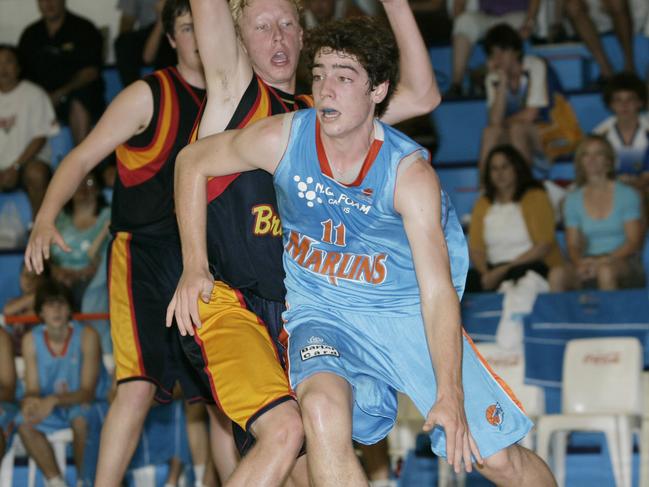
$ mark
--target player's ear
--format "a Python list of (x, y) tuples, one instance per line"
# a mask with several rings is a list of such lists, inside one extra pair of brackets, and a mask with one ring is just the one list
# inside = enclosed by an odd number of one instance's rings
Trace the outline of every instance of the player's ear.
[(165, 35), (169, 43), (174, 50), (175, 50), (177, 46), (176, 45), (175, 39), (169, 34), (165, 34)]
[(384, 81), (374, 87), (371, 91), (371, 97), (373, 102), (377, 105), (383, 101), (387, 95), (389, 86), (389, 81)]

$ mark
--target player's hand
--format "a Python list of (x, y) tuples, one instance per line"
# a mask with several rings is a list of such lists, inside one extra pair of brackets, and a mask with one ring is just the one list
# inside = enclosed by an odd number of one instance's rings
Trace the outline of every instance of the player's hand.
[(25, 253), (24, 260), (26, 266), (29, 271), (33, 271), (39, 274), (43, 272), (44, 266), (44, 260), (50, 259), (50, 247), (53, 243), (67, 253), (71, 250), (53, 223), (43, 223), (37, 221), (32, 229)]
[(436, 402), (428, 413), (423, 429), (426, 432), (431, 432), (436, 426), (443, 427), (446, 437), (447, 462), (453, 466), (455, 472), (460, 473), (463, 461), (466, 472), (472, 472), (472, 454), (479, 466), (484, 463), (477, 446), (469, 430), (464, 408), (462, 395), (458, 393), (447, 396), (439, 395)]
[(166, 327), (172, 326), (174, 316), (181, 335), (194, 335), (194, 326), (201, 328), (200, 316), (198, 309), (198, 298), (202, 299), (205, 303), (209, 303), (214, 283), (213, 276), (206, 270), (197, 270), (188, 269), (184, 270), (173, 297), (167, 309), (166, 318)]

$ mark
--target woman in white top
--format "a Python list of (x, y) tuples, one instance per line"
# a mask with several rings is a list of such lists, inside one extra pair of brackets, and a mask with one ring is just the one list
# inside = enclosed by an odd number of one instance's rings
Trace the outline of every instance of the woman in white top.
[(521, 154), (512, 145), (500, 145), (491, 150), (486, 159), (483, 180), (484, 192), (473, 209), (469, 234), (469, 249), (473, 266), (467, 278), (467, 291), (494, 291), (505, 280), (516, 280), (532, 270), (545, 278), (550, 268), (561, 264), (562, 259), (555, 237), (555, 218), (550, 201), (541, 183), (533, 179), (530, 168)]

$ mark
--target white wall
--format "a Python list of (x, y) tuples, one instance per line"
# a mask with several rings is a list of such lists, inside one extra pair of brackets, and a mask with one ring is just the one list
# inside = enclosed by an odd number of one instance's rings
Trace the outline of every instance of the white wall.
[[(22, 31), (26, 26), (39, 18), (36, 0), (0, 0), (0, 42), (5, 43), (17, 44)], [(117, 0), (67, 0), (67, 8), (72, 11), (92, 21), (99, 28), (108, 27), (110, 38), (108, 56), (105, 62), (112, 63), (114, 58), (112, 51), (112, 44), (118, 28), (119, 14), (115, 7)]]

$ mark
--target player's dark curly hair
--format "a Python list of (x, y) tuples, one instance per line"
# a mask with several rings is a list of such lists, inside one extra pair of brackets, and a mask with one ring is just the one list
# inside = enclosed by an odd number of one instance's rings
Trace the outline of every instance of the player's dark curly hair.
[(377, 105), (375, 114), (380, 117), (386, 110), (392, 95), (398, 83), (399, 71), (399, 51), (393, 34), (383, 21), (372, 18), (353, 18), (327, 23), (314, 29), (307, 33), (304, 51), (309, 68), (313, 68), (315, 57), (321, 50), (340, 52), (353, 57), (361, 64), (368, 74), (369, 82), (368, 92), (385, 81), (389, 82), (388, 91), (384, 100)]
[(189, 0), (166, 0), (161, 15), (164, 31), (168, 35), (172, 38), (174, 38), (174, 27), (176, 18), (181, 16), (188, 12), (191, 13), (191, 9)]

